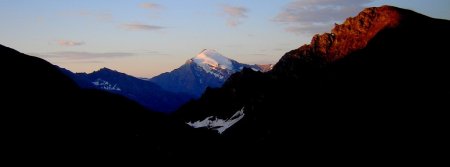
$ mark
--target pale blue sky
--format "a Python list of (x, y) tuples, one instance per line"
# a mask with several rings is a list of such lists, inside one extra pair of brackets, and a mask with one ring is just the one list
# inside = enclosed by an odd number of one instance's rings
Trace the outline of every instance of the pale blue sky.
[(89, 72), (104, 67), (115, 69), (138, 77), (150, 77), (176, 68), (205, 48), (214, 49), (226, 56), (244, 63), (276, 63), (281, 56), (286, 52), (309, 42), (313, 34), (328, 31), (335, 22), (340, 23), (347, 17), (354, 16), (365, 7), (387, 4), (414, 10), (433, 17), (450, 19), (450, 1), (446, 0), (328, 0), (147, 0), (0, 0), (0, 44), (13, 48), (25, 53), (41, 57), (55, 64), (69, 69), (76, 72)]

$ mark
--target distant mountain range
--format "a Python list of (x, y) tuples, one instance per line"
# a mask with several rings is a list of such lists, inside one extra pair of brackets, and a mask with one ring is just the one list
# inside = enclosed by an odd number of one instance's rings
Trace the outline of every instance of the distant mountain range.
[(113, 70), (106, 68), (101, 69), (88, 74), (86, 73), (74, 73), (66, 69), (61, 69), (63, 73), (71, 78), (81, 87), (87, 89), (98, 89), (121, 95), (137, 102), (145, 107), (155, 111), (166, 112), (172, 112), (190, 100), (201, 96), (201, 95), (207, 87), (216, 88), (221, 87), (228, 77), (234, 73), (241, 71), (244, 68), (250, 68), (257, 71), (269, 71), (273, 67), (270, 65), (246, 65), (225, 57), (213, 50), (204, 50), (197, 56), (189, 60), (179, 68), (168, 73), (165, 73), (148, 80), (138, 78)]
[(205, 49), (193, 58), (188, 60), (180, 67), (170, 72), (161, 74), (150, 79), (150, 80), (165, 89), (172, 92), (189, 94), (195, 97), (200, 97), (206, 89), (207, 87), (220, 88), (231, 75), (244, 69), (245, 68), (249, 68), (256, 71), (266, 72), (271, 70), (272, 65), (251, 65), (243, 64), (228, 58), (213, 50)]
[(98, 89), (125, 96), (126, 97), (137, 102), (147, 108), (155, 111), (164, 112), (172, 112), (191, 99), (193, 99), (191, 95), (180, 93), (174, 93), (163, 89), (159, 86), (151, 82), (144, 80), (116, 71), (107, 68), (103, 68), (88, 74), (86, 73), (73, 73), (65, 69), (62, 69), (63, 73), (71, 78), (81, 87), (87, 89)]
[[(412, 11), (389, 6), (368, 8), (334, 28), (331, 32), (314, 36), (310, 43), (286, 53), (271, 71), (264, 73), (243, 67), (242, 71), (233, 73), (221, 87), (208, 89), (199, 99), (190, 101), (172, 114), (163, 114), (149, 110), (129, 99), (133, 95), (120, 96), (118, 92), (138, 93), (141, 87), (153, 91), (162, 91), (156, 85), (150, 86), (149, 82), (107, 69), (103, 69), (91, 74), (76, 74), (64, 72), (57, 67), (39, 58), (29, 56), (0, 45), (2, 80), (1, 84), (3, 131), (6, 152), (37, 150), (54, 150), (58, 154), (100, 154), (97, 152), (118, 153), (141, 151), (146, 158), (168, 157), (174, 159), (194, 159), (219, 161), (241, 159), (258, 162), (279, 159), (283, 162), (294, 155), (295, 162), (300, 158), (336, 162), (361, 160), (369, 163), (383, 161), (389, 162), (422, 159), (428, 156), (443, 157), (436, 149), (445, 145), (446, 114), (449, 110), (450, 93), (448, 44), (435, 39), (449, 39), (450, 21), (431, 18)], [(241, 66), (219, 56), (213, 51), (206, 50), (188, 62), (196, 70), (205, 72), (208, 77), (224, 78), (229, 74), (228, 70), (240, 70)], [(121, 138), (139, 138), (132, 143)], [(84, 85), (95, 89), (82, 89), (79, 85)], [(91, 141), (103, 136), (99, 143)], [(92, 150), (103, 145), (105, 149)], [(71, 80), (70, 75), (80, 79)], [(104, 144), (113, 139), (113, 144)]]

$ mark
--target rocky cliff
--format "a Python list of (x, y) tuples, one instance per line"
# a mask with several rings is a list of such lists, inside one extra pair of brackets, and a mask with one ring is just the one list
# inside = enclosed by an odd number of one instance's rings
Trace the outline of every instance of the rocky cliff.
[[(335, 27), (331, 31), (331, 33), (318, 34), (313, 37), (310, 44), (304, 45), (297, 49), (292, 51), (284, 56), (274, 68), (279, 70), (281, 69), (284, 71), (290, 67), (283, 67), (291, 62), (300, 59), (306, 60), (310, 62), (325, 63), (334, 61), (344, 57), (349, 54), (362, 49), (366, 47), (369, 41), (373, 39), (381, 30), (398, 27), (399, 23), (408, 18), (412, 11), (411, 11), (390, 6), (378, 7), (366, 8), (356, 16), (346, 19), (344, 23), (340, 24), (335, 24)], [(417, 15), (420, 17), (427, 17), (422, 15)]]

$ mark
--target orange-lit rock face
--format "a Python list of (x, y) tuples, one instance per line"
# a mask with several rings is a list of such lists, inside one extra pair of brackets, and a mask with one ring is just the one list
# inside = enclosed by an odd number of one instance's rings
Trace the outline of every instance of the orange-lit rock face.
[(327, 61), (332, 61), (341, 58), (350, 53), (365, 47), (370, 40), (379, 32), (385, 28), (394, 27), (400, 22), (400, 15), (395, 8), (387, 6), (377, 8), (367, 8), (355, 17), (349, 18), (341, 25), (336, 25), (332, 32), (314, 36), (308, 49), (316, 55), (322, 56)]
[(331, 30), (331, 33), (326, 33), (319, 35), (315, 35), (309, 45), (304, 45), (299, 48), (288, 53), (280, 59), (280, 60), (274, 67), (273, 71), (282, 73), (286, 71), (293, 70), (302, 66), (301, 63), (321, 65), (329, 63), (342, 58), (358, 50), (365, 48), (372, 39), (381, 31), (390, 28), (396, 28), (402, 21), (410, 19), (407, 16), (413, 12), (389, 6), (384, 6), (380, 7), (368, 8), (361, 12), (355, 17), (348, 18), (343, 24), (336, 24), (335, 28)]

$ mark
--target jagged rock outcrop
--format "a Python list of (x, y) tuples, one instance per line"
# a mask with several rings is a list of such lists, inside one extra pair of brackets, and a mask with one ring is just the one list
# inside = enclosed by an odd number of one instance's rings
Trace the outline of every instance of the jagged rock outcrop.
[[(367, 46), (368, 42), (379, 32), (387, 28), (395, 27), (401, 22), (403, 9), (390, 6), (383, 6), (381, 7), (376, 7), (368, 8), (359, 13), (356, 17), (350, 17), (342, 24), (337, 24), (331, 31), (331, 33), (318, 34), (313, 37), (309, 45), (304, 45), (293, 52), (296, 54), (286, 54), (275, 67), (276, 70), (284, 67), (283, 72), (287, 67), (284, 66), (290, 64), (289, 61), (296, 61), (290, 59), (304, 59), (311, 62), (312, 60), (320, 60), (315, 63), (325, 63), (334, 61), (363, 48)], [(311, 56), (315, 56), (315, 58), (311, 58)]]
[(397, 26), (401, 20), (401, 17), (398, 10), (393, 7), (388, 6), (384, 6), (379, 8), (368, 8), (362, 11), (358, 16), (349, 18), (341, 25), (336, 25), (334, 29), (329, 33), (321, 35), (316, 35), (312, 40), (312, 51), (325, 56), (327, 60), (332, 61), (340, 58), (350, 53), (363, 48), (366, 47), (368, 42), (379, 32), (384, 29)]

